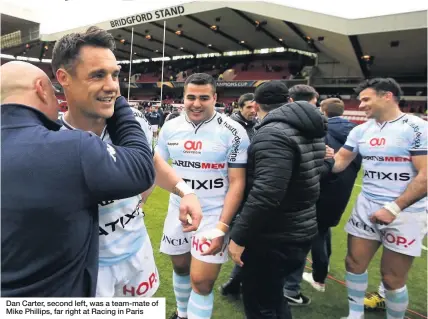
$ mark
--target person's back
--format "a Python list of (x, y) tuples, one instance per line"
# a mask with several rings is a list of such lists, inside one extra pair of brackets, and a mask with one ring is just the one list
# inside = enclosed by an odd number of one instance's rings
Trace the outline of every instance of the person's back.
[[(87, 297), (95, 295), (98, 267), (98, 201), (130, 197), (148, 189), (154, 183), (154, 171), (150, 149), (141, 130), (124, 98), (116, 100), (114, 116), (110, 119), (109, 132), (119, 147), (107, 145), (97, 137), (83, 131), (59, 131), (60, 125), (54, 122), (58, 116), (57, 103), (50, 81), (41, 70), (28, 64), (11, 62), (2, 66), (2, 103), (1, 107), (2, 151), (1, 174), (3, 188), (1, 196), (2, 205), (1, 224), (2, 257), (1, 264), (1, 294), (5, 297)], [(16, 74), (27, 74), (25, 79), (17, 79)]]
[[(320, 184), (321, 190), (319, 199), (317, 203), (317, 207), (318, 223), (320, 228), (324, 228), (337, 226), (350, 198), (354, 184), (361, 166), (362, 158), (359, 154), (345, 170), (338, 174), (334, 174), (330, 173), (322, 179)], [(350, 131), (357, 125), (344, 118), (340, 117), (343, 113), (343, 103), (338, 99), (332, 98), (322, 102), (321, 107), (328, 118), (328, 130), (325, 139), (325, 143), (337, 152), (345, 143)], [(340, 189), (340, 194), (336, 191)]]
[[(316, 234), (317, 228), (315, 204), (318, 199), (320, 190), (319, 182), (320, 178), (320, 170), (322, 166), (325, 153), (325, 146), (323, 138), (325, 134), (325, 124), (319, 111), (307, 102), (300, 101), (286, 104), (272, 111), (264, 118), (253, 139), (250, 147), (247, 170), (247, 191), (253, 187), (253, 178), (258, 159), (253, 157), (251, 148), (261, 149), (268, 143), (273, 143), (272, 134), (276, 134), (278, 140), (283, 139), (278, 148), (278, 152), (282, 151), (279, 147), (285, 143), (293, 149), (290, 156), (294, 160), (288, 164), (293, 167), (291, 172), (275, 172), (279, 174), (291, 173), (287, 182), (288, 187), (275, 215), (268, 224), (264, 225), (260, 239), (266, 242), (274, 241), (279, 242), (307, 242)], [(266, 188), (274, 188), (279, 185), (265, 185)], [(287, 148), (284, 152), (291, 152)]]
[(160, 126), (161, 116), (157, 111), (153, 110), (149, 113), (148, 113), (146, 117), (150, 124), (150, 125), (155, 126)]
[[(76, 157), (68, 157), (69, 153), (78, 154), (83, 151), (75, 134), (61, 133), (60, 140), (55, 132), (50, 132), (47, 127), (19, 121), (19, 113), (23, 110), (3, 105), (1, 109), (2, 113), (2, 167), (1, 172), (3, 188), (1, 193), (2, 211), (2, 296), (55, 296), (72, 297), (67, 292), (72, 292), (77, 296), (89, 296), (95, 287), (83, 286), (85, 275), (93, 280), (98, 276), (90, 269), (97, 269), (98, 257), (98, 212), (96, 204), (88, 212), (89, 194), (82, 183), (82, 176), (74, 173), (80, 170), (80, 162), (76, 161)], [(43, 123), (48, 123), (42, 114), (33, 114)], [(75, 190), (81, 188), (82, 192), (70, 194), (69, 190)], [(59, 129), (59, 125), (52, 125), (52, 129)], [(16, 269), (20, 269), (19, 276), (15, 276)], [(55, 285), (47, 285), (46, 282), (55, 282)], [(25, 285), (19, 287), (25, 281)]]

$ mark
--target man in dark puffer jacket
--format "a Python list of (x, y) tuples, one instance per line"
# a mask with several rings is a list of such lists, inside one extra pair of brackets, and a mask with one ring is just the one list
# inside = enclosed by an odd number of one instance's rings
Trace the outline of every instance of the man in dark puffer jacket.
[(285, 277), (299, 267), (309, 251), (312, 238), (317, 234), (316, 205), (320, 190), (319, 183), (321, 169), (324, 163), (325, 149), (324, 137), (327, 129), (327, 121), (315, 107), (306, 102), (301, 101), (284, 104), (280, 103), (288, 93), (287, 87), (280, 81), (271, 81), (263, 84), (256, 89), (255, 97), (261, 122), (248, 150), (247, 181), (245, 200), (241, 213), (232, 229), (229, 252), (234, 262), (243, 267), (242, 289), (246, 316), (248, 319), (269, 318), (287, 319), (292, 317), (282, 291)]

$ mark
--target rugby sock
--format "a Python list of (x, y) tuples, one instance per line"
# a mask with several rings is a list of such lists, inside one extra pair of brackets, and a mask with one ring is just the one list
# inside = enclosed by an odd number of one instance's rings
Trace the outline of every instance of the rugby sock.
[(379, 285), (378, 292), (379, 295), (383, 298), (385, 298), (385, 288), (382, 281), (381, 281)]
[(177, 312), (178, 316), (183, 318), (187, 318), (187, 311), (189, 299), (192, 290), (191, 286), (190, 275), (185, 276), (181, 276), (177, 274), (173, 270), (173, 281), (174, 293), (176, 298), (177, 308)]
[(192, 290), (189, 301), (188, 310), (188, 319), (210, 319), (212, 314), (214, 297), (213, 292), (206, 296), (200, 295), (196, 293), (196, 292)]
[(408, 291), (406, 286), (396, 290), (385, 290), (386, 299), (386, 303), (387, 319), (403, 319), (408, 305), (409, 301)]
[(366, 290), (368, 286), (368, 275), (367, 271), (362, 274), (355, 274), (348, 272), (346, 274), (346, 282), (348, 293), (349, 310), (349, 314), (348, 318), (351, 319), (358, 318), (362, 318), (364, 314), (364, 298)]

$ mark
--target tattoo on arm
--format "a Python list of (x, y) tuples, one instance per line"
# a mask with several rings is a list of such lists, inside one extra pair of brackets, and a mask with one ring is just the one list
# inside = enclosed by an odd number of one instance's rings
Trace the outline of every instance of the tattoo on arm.
[(172, 193), (180, 197), (180, 198), (184, 197), (184, 193), (176, 187), (174, 187), (172, 191)]

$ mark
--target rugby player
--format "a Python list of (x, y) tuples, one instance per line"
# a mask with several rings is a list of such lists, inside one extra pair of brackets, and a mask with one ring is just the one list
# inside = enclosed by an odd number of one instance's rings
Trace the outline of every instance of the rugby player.
[[(81, 129), (98, 135), (107, 143), (111, 143), (111, 139), (106, 129), (106, 120), (113, 115), (115, 101), (117, 97), (117, 103), (127, 103), (123, 97), (119, 97), (119, 74), (120, 68), (113, 53), (115, 41), (111, 34), (96, 27), (91, 27), (84, 33), (69, 34), (57, 41), (53, 50), (52, 67), (58, 81), (64, 89), (69, 109), (61, 119), (63, 125), (62, 129)], [(159, 287), (159, 278), (151, 244), (144, 221), (144, 214), (140, 206), (151, 190), (140, 196), (119, 200), (114, 199), (99, 203), (99, 270), (96, 297), (126, 296), (151, 297)], [(194, 193), (160, 156), (154, 153), (154, 163), (156, 171), (156, 184), (161, 187), (178, 195), (180, 208), (180, 218), (177, 214), (177, 221), (183, 231), (192, 231), (197, 229), (201, 218), (201, 207)], [(134, 114), (141, 125), (150, 145), (152, 136), (146, 120), (139, 110), (133, 109)], [(187, 221), (187, 212), (193, 221), (191, 226)]]
[(359, 108), (365, 111), (369, 121), (358, 126), (351, 131), (345, 144), (334, 157), (335, 161), (333, 172), (343, 171), (359, 153), (363, 157), (364, 173), (362, 191), (357, 200), (350, 218), (345, 228), (348, 234), (348, 250), (346, 258), (346, 281), (348, 289), (349, 311), (348, 319), (358, 319), (364, 317), (364, 296), (368, 283), (367, 267), (377, 250), (382, 244), (381, 270), (382, 280), (385, 290), (387, 319), (403, 319), (409, 300), (406, 284), (407, 276), (414, 258), (421, 255), (422, 240), (426, 232), (427, 158), (427, 122), (415, 116), (402, 113), (398, 105), (402, 92), (400, 87), (393, 78), (376, 78), (364, 81), (355, 89), (361, 102)]
[(179, 199), (176, 195), (171, 194), (160, 248), (161, 252), (171, 256), (173, 267), (173, 285), (177, 303), (177, 312), (170, 318), (211, 318), (214, 299), (212, 289), (221, 267), (228, 260), (227, 251), (229, 225), (239, 206), (243, 197), (245, 182), (245, 169), (249, 139), (245, 130), (241, 125), (228, 117), (215, 111), (216, 95), (216, 83), (210, 74), (197, 73), (188, 77), (184, 86), (184, 100), (185, 114), (166, 122), (160, 133), (156, 151), (166, 160), (172, 158), (172, 165), (176, 171), (196, 193), (201, 202), (203, 213), (203, 217), (200, 227), (194, 234), (184, 233), (177, 218)]

